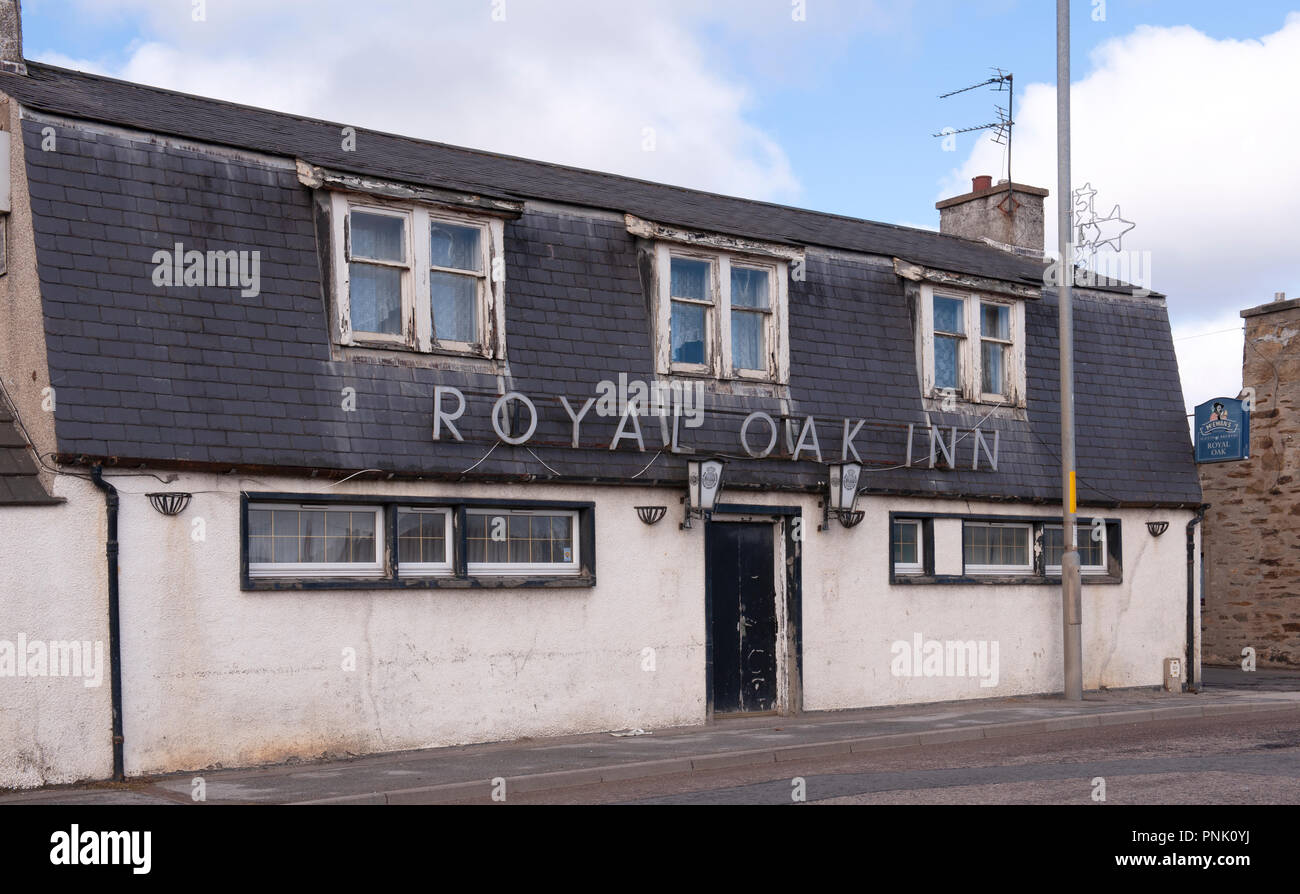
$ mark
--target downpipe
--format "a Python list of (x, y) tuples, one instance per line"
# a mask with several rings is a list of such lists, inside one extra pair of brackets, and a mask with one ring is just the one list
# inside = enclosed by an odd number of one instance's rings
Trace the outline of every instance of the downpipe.
[(1187, 570), (1186, 635), (1185, 665), (1187, 676), (1186, 692), (1199, 692), (1199, 681), (1196, 677), (1195, 647), (1196, 637), (1197, 598), (1195, 585), (1197, 564), (1196, 558), (1196, 527), (1201, 524), (1210, 505), (1202, 504), (1197, 509), (1193, 519), (1189, 521), (1186, 528)]
[(119, 548), (118, 533), (119, 496), (115, 487), (103, 479), (101, 465), (94, 465), (91, 470), (91, 479), (95, 486), (105, 494), (107, 518), (107, 540), (106, 547), (108, 578), (109, 643), (112, 716), (113, 781), (125, 781), (124, 766), (124, 744), (122, 714), (122, 695), (120, 645), (119, 578), (118, 561)]

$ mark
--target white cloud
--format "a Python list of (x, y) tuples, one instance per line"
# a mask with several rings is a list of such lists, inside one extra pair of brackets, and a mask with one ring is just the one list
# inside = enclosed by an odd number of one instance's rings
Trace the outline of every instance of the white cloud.
[[(1300, 138), (1300, 115), (1294, 114), (1296, 84), (1300, 83), (1300, 14), (1293, 13), (1279, 31), (1256, 40), (1215, 40), (1190, 27), (1142, 27), (1098, 47), (1091, 56), (1092, 69), (1072, 86), (1072, 175), (1076, 186), (1092, 182), (1099, 212), (1118, 204), (1137, 227), (1124, 238), (1124, 250), (1151, 251), (1152, 288), (1167, 294), (1177, 336), (1241, 326), (1236, 311), (1269, 300), (1275, 291), (1300, 292), (1300, 256), (1296, 250), (1296, 198), (1300, 193), (1300, 165), (1295, 164)], [(1055, 85), (1030, 84), (1018, 98), (1014, 147), (1015, 180), (1056, 190)], [(1235, 394), (1240, 386), (1241, 336), (1225, 334), (1178, 342), (1185, 393), (1190, 404), (1220, 394)], [(941, 198), (969, 190), (971, 175), (999, 172), (1003, 149), (984, 142), (944, 181)], [(1048, 200), (1048, 246), (1056, 248), (1055, 195)], [(1075, 58), (1076, 75), (1085, 69)]]
[[(160, 4), (151, 0), (98, 0), (81, 4), (87, 16), (138, 15), (147, 38), (119, 65), (44, 56), (50, 62), (111, 74), (124, 79), (396, 133), (762, 199), (795, 203), (801, 188), (785, 153), (774, 139), (747, 118), (751, 95), (737, 76), (728, 74), (697, 35), (693, 5), (682, 0), (648, 6), (587, 0), (542, 3), (512, 0), (435, 5), (417, 0), (284, 0), (224, 0), (206, 3), (206, 20), (192, 21), (190, 3)], [(504, 22), (493, 19), (504, 8)]]
[(1173, 325), (1174, 346), (1178, 358), (1180, 375), (1188, 414), (1197, 405), (1215, 397), (1236, 397), (1242, 388), (1242, 365), (1244, 346), (1243, 321), (1237, 312), (1229, 312), (1216, 317)]

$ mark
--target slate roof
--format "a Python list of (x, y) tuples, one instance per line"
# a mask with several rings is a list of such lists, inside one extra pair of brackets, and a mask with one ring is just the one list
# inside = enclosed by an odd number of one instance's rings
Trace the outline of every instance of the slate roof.
[[(29, 118), (23, 128), (51, 375), (59, 394), (56, 429), (60, 454), (147, 462), (341, 471), (376, 469), (411, 477), (635, 482), (682, 486), (684, 458), (659, 450), (658, 425), (644, 422), (647, 451), (607, 450), (617, 419), (586, 417), (579, 451), (567, 448), (572, 428), (557, 398), (579, 407), (603, 378), (653, 378), (650, 328), (633, 239), (619, 220), (531, 209), (505, 227), (507, 342), (514, 388), (534, 398), (543, 419), (528, 448), (501, 446), (479, 464), (494, 442), (488, 413), (499, 386), (495, 376), (332, 359), (310, 192), (291, 169), (58, 124), (56, 152), (41, 152), (41, 127)], [(805, 281), (790, 283), (791, 416), (815, 415), (824, 459), (839, 458), (841, 417), (869, 419), (856, 443), (868, 467), (865, 484), (878, 492), (1059, 501), (1055, 295), (1026, 303), (1029, 421), (990, 419), (983, 429), (1000, 433), (1000, 471), (971, 471), (968, 442), (956, 470), (898, 469), (910, 424), (924, 426), (910, 312), (889, 257), (1016, 282), (1041, 283), (1040, 265), (972, 241), (361, 131), (356, 154), (341, 152), (338, 126), (31, 64), (31, 76), (0, 75), (0, 89), (43, 111), (228, 145), (376, 176), (633, 213), (659, 222), (881, 256), (881, 264), (810, 250)], [(1080, 500), (1085, 503), (1191, 505), (1200, 499), (1165, 304), (1080, 291), (1076, 299)], [(153, 252), (179, 241), (189, 247), (261, 251), (261, 294), (242, 298), (237, 289), (153, 286)], [(706, 426), (682, 431), (682, 440), (700, 451), (739, 455), (738, 424), (754, 408), (781, 417), (779, 402), (708, 391)], [(810, 461), (733, 462), (728, 479), (733, 485), (807, 490), (823, 486), (826, 469)], [(458, 423), (467, 443), (431, 440), (433, 385), (450, 383), (467, 391), (470, 409)], [(356, 412), (341, 409), (343, 388), (356, 388)], [(975, 418), (933, 419), (968, 429)], [(926, 453), (920, 432), (913, 455)]]
[(831, 247), (902, 257), (931, 267), (1038, 285), (1042, 283), (1041, 264), (978, 242), (922, 230), (815, 212), (367, 130), (357, 129), (356, 151), (343, 151), (340, 130), (347, 124), (323, 121), (219, 101), (29, 62), (27, 78), (15, 75), (0, 77), (0, 88), (29, 106), (49, 112), (293, 158), (341, 171), (378, 176), (420, 185), (483, 191), (492, 195), (540, 199), (631, 213), (650, 220), (764, 240)]
[(0, 396), (0, 506), (49, 505), (61, 503), (60, 499), (53, 497), (46, 491), (39, 478), (38, 471), (27, 441), (19, 429), (15, 416), (4, 397)]

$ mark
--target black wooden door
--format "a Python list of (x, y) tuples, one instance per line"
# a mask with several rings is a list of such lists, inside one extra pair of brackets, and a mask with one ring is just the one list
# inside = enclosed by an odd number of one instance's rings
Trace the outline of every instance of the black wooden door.
[(720, 713), (769, 711), (776, 709), (776, 604), (774, 580), (774, 528), (771, 524), (710, 522), (707, 526), (707, 579), (712, 650), (711, 679), (714, 712)]

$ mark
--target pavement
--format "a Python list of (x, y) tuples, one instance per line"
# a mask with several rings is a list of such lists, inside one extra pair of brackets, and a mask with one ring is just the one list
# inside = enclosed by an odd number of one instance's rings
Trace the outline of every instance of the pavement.
[(65, 786), (0, 794), (0, 804), (192, 803), (197, 779), (202, 779), (206, 803), (371, 804), (427, 804), (474, 800), (491, 803), (494, 792), (520, 793), (673, 774), (788, 762), (887, 749), (914, 748), (973, 739), (998, 739), (1057, 731), (1286, 710), (1300, 711), (1300, 673), (1281, 671), (1246, 673), (1236, 669), (1205, 668), (1205, 685), (1200, 693), (1168, 693), (1151, 689), (1087, 692), (1082, 702), (1069, 702), (1058, 696), (1029, 696), (862, 710), (806, 713), (796, 717), (760, 716), (721, 720), (707, 725), (648, 731), (650, 735), (619, 737), (606, 733), (442, 748), (246, 769), (222, 769), (135, 779), (128, 782)]
[(1226, 690), (1249, 691), (1300, 692), (1300, 671), (1261, 669), (1251, 672), (1243, 672), (1239, 666), (1223, 667), (1204, 666), (1202, 675), (1203, 679), (1201, 688), (1204, 693), (1215, 693)]

